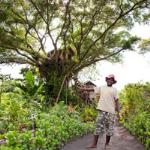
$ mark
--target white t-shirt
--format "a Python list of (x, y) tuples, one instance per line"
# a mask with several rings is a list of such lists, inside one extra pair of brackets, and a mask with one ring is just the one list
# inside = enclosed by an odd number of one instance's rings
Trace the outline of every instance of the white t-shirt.
[(115, 114), (115, 100), (118, 99), (117, 89), (113, 87), (105, 86), (100, 86), (102, 87), (97, 87), (94, 89), (95, 93), (95, 94), (99, 94), (100, 96), (100, 97), (97, 108), (98, 110), (102, 110), (110, 113)]

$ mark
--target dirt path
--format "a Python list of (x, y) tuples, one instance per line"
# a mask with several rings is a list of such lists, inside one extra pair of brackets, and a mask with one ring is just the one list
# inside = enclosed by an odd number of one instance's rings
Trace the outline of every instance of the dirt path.
[[(112, 138), (110, 143), (111, 145), (111, 150), (145, 150), (144, 146), (136, 139), (135, 138), (134, 136), (130, 135), (130, 134), (126, 129), (121, 126), (117, 125), (115, 129), (115, 134), (113, 138)], [(87, 150), (86, 146), (90, 144), (92, 141), (92, 137), (94, 136), (90, 134), (69, 143), (63, 148), (60, 150)], [(99, 139), (98, 146), (97, 148), (90, 150), (104, 150), (104, 146), (105, 138), (104, 136), (103, 138)]]

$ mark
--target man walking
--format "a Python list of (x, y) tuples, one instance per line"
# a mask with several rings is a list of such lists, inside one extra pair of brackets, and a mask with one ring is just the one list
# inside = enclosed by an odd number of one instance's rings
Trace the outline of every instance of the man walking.
[(113, 135), (115, 118), (115, 116), (116, 112), (119, 120), (119, 111), (118, 96), (116, 88), (113, 87), (113, 83), (114, 85), (117, 81), (115, 80), (115, 76), (112, 74), (105, 78), (106, 80), (107, 85), (105, 86), (98, 87), (94, 89), (92, 88), (85, 88), (81, 90), (94, 91), (95, 91), (95, 93), (99, 95), (99, 99), (97, 108), (98, 112), (98, 115), (96, 121), (96, 128), (94, 134), (93, 141), (91, 145), (86, 148), (95, 148), (97, 147), (97, 143), (100, 136), (101, 137), (105, 132), (106, 134), (105, 150), (110, 148), (109, 144), (110, 140)]

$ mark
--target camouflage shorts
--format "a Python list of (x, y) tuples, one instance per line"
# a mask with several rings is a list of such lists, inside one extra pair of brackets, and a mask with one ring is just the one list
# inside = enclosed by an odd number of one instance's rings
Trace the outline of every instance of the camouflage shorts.
[(114, 129), (115, 115), (108, 112), (103, 111), (99, 111), (98, 118), (97, 116), (96, 122), (96, 126), (95, 133), (93, 134), (98, 135), (103, 135), (105, 132), (108, 136), (112, 136), (113, 134)]

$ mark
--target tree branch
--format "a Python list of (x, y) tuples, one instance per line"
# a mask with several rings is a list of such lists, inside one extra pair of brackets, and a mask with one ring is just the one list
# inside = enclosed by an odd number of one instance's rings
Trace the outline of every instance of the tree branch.
[[(39, 48), (39, 52), (42, 48), (42, 51), (46, 54), (43, 43), (43, 39), (45, 38), (46, 32), (42, 37), (42, 39), (39, 34), (39, 33), (36, 28), (36, 24), (35, 26), (32, 24), (30, 22), (28, 18), (28, 16), (24, 7), (21, 1), (20, 3), (21, 5), (24, 12), (24, 13), (28, 27), (28, 29), (26, 31), (26, 37), (25, 35), (26, 42), (31, 48), (32, 46), (28, 43), (27, 38), (28, 33), (30, 33), (31, 36), (30, 30), (32, 29), (30, 28), (33, 28), (38, 38), (36, 38), (40, 44), (42, 46)], [(33, 48), (32, 49), (33, 51)]]
[[(35, 63), (37, 63), (35, 60), (25, 54), (22, 53), (18, 50), (20, 49), (15, 47), (1, 46), (0, 44), (0, 47), (6, 50), (17, 52), (18, 54), (22, 56)], [(22, 50), (22, 49), (21, 48), (21, 50)], [(32, 55), (31, 54), (31, 56), (32, 56)]]
[(26, 61), (24, 58), (13, 55), (9, 56), (3, 56), (1, 52), (0, 60), (0, 64), (5, 64), (12, 63), (25, 64), (29, 64), (35, 66), (35, 64), (31, 61), (26, 59)]
[(29, 64), (33, 66), (35, 65), (32, 63), (32, 62), (19, 59), (18, 61), (16, 58), (9, 58), (9, 60), (2, 60), (1, 58), (0, 63), (1, 64), (7, 64), (10, 63), (8, 64), (12, 63), (23, 64)]
[[(15, 15), (18, 16), (28, 27), (27, 27), (24, 25), (24, 28), (26, 33), (25, 33), (25, 41), (27, 45), (31, 50), (34, 51), (33, 47), (30, 45), (29, 42), (28, 43), (27, 37), (29, 33), (29, 35), (35, 39), (39, 42), (39, 39), (33, 35), (32, 33), (30, 32), (31, 28), (33, 28), (33, 26), (30, 24), (30, 21), (28, 20), (27, 15), (26, 13), (25, 10), (24, 10), (24, 14), (26, 19), (23, 18), (23, 17), (22, 17), (19, 14), (12, 10), (12, 11)], [(23, 6), (22, 6), (23, 7)], [(24, 8), (23, 9), (24, 9)]]
[(56, 99), (56, 102), (57, 104), (60, 97), (61, 92), (62, 90), (67, 77), (67, 74), (66, 74), (63, 79), (62, 84), (61, 82), (61, 86)]
[(74, 72), (77, 72), (86, 67), (90, 66), (90, 65), (95, 63), (99, 61), (106, 60), (112, 57), (113, 56), (114, 56), (125, 50), (124, 48), (119, 49), (121, 50), (115, 51), (114, 51), (110, 54), (101, 58), (91, 58), (87, 63), (78, 65), (77, 68), (73, 69), (76, 71)]
[(46, 10), (47, 22), (46, 27), (47, 25), (46, 29), (49, 36), (51, 40), (55, 50), (56, 48), (57, 50), (57, 45), (55, 43), (53, 38), (51, 34), (51, 31), (49, 27), (53, 17), (54, 13), (52, 11), (51, 16), (50, 18), (49, 13), (50, 15), (49, 8), (49, 0), (46, 0), (46, 4), (47, 2), (46, 6)]
[[(71, 1), (72, 1), (70, 0), (67, 3), (65, 7), (65, 13), (64, 16), (65, 16), (65, 19), (64, 22), (60, 32), (59, 35), (57, 37), (55, 42), (57, 44), (57, 43), (61, 35), (62, 35), (62, 33), (64, 32), (63, 36), (64, 35), (64, 39), (66, 37), (66, 34), (69, 28), (71, 20), (70, 19), (71, 17), (70, 16), (69, 6)], [(67, 24), (68, 19), (69, 19), (69, 23)], [(69, 18), (67, 18), (67, 15), (69, 15)], [(64, 32), (64, 29), (66, 28), (65, 32)], [(67, 25), (66, 24), (67, 24)]]
[(25, 54), (21, 53), (18, 49), (16, 50), (15, 50), (18, 54), (24, 57), (37, 64), (37, 61), (36, 61), (30, 57)]
[[(15, 35), (10, 31), (8, 31), (3, 28), (3, 30), (7, 33), (8, 33), (12, 36), (16, 38), (18, 40), (20, 40), (20, 38)], [(28, 50), (28, 49), (21, 47), (18, 45), (17, 49), (18, 48), (30, 54), (31, 54), (33, 53)], [(7, 47), (7, 45), (5, 46), (1, 46), (0, 44), (0, 47), (4, 47), (2, 48)], [(11, 45), (12, 47), (10, 48), (15, 49), (16, 49), (16, 47), (14, 47)]]
[(38, 13), (46, 24), (47, 24), (47, 22), (43, 15), (42, 14), (40, 10), (37, 6), (33, 1), (34, 0), (29, 0), (33, 6), (34, 6)]
[(119, 15), (113, 23), (109, 26), (107, 28), (95, 41), (91, 44), (85, 53), (81, 58), (82, 61), (85, 57), (96, 43), (102, 38), (104, 37), (102, 36), (106, 36), (105, 35), (118, 21), (126, 15), (130, 13), (132, 11), (140, 7), (135, 7), (138, 6), (140, 4), (145, 2), (147, 0), (143, 0), (143, 1), (138, 2), (132, 6), (129, 10), (123, 13), (121, 10)]

